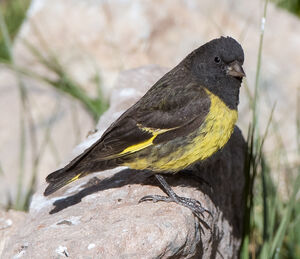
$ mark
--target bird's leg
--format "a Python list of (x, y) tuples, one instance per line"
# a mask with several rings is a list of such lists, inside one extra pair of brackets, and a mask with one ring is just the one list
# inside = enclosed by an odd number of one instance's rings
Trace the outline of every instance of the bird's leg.
[(209, 211), (203, 207), (202, 206), (200, 202), (194, 199), (178, 196), (172, 189), (165, 180), (162, 175), (158, 174), (155, 174), (156, 179), (161, 183), (162, 189), (166, 192), (168, 196), (154, 195), (148, 195), (141, 198), (139, 202), (150, 201), (156, 202), (161, 201), (170, 202), (174, 202), (182, 206), (184, 206), (188, 208), (199, 218), (203, 217), (203, 213), (206, 212), (210, 214), (211, 215), (210, 211)]

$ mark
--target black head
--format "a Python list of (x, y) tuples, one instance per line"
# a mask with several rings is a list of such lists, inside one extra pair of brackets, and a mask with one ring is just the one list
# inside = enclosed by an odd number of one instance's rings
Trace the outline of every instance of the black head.
[(242, 79), (245, 75), (242, 67), (244, 60), (244, 53), (242, 47), (237, 41), (230, 37), (220, 37), (222, 38), (215, 39), (205, 44), (197, 49), (189, 55), (191, 63), (192, 77), (211, 91), (220, 97), (232, 108), (237, 108), (239, 91)]

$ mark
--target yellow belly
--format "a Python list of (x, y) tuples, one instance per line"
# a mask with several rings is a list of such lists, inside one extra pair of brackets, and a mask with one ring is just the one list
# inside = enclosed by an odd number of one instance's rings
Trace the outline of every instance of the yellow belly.
[(124, 164), (135, 169), (149, 169), (155, 171), (167, 171), (175, 172), (181, 170), (198, 161), (204, 160), (211, 156), (225, 145), (229, 139), (233, 131), (237, 118), (237, 111), (228, 108), (222, 100), (218, 97), (206, 89), (205, 89), (211, 100), (211, 105), (210, 110), (202, 126), (196, 131), (182, 138), (159, 145), (154, 145), (148, 150), (149, 152), (147, 156), (140, 156), (137, 154), (136, 158), (131, 161)]

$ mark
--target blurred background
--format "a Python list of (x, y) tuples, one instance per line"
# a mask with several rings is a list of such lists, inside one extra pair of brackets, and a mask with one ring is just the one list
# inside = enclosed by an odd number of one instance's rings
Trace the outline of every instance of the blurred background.
[(2, 209), (28, 210), (31, 196), (49, 173), (56, 169), (70, 158), (74, 147), (86, 139), (87, 135), (97, 127), (97, 123), (102, 114), (110, 105), (110, 93), (116, 84), (119, 72), (145, 65), (156, 64), (168, 69), (173, 67), (195, 48), (216, 37), (231, 36), (238, 40), (244, 48), (246, 78), (241, 89), (238, 124), (248, 142), (249, 148), (246, 172), (249, 182), (246, 186), (246, 193), (249, 198), (246, 202), (245, 233), (241, 253), (252, 258), (300, 258), (300, 207), (299, 203), (300, 147), (300, 0), (249, 1), (219, 0), (151, 0), (138, 1), (130, 0), (0, 0), (0, 7), (0, 94), (0, 205)]

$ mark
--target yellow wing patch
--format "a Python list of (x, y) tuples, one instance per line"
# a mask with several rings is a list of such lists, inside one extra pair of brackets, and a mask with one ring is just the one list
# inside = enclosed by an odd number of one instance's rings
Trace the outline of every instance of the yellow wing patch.
[(158, 134), (154, 135), (149, 139), (143, 142), (130, 146), (125, 149), (120, 153), (118, 154), (121, 155), (122, 155), (130, 153), (136, 152), (149, 146), (152, 145), (154, 139), (157, 135)]
[(67, 182), (67, 184), (68, 184), (74, 181), (78, 180), (83, 173), (80, 173), (74, 177)]
[(168, 129), (158, 129), (146, 127), (141, 126), (143, 125), (138, 124), (137, 125), (141, 130), (146, 131), (152, 134), (153, 136), (149, 139), (143, 142), (130, 146), (125, 149), (120, 153), (117, 155), (123, 155), (133, 153), (143, 149), (153, 144), (153, 141), (157, 135), (161, 134), (174, 129), (179, 128), (177, 127), (176, 127)]

